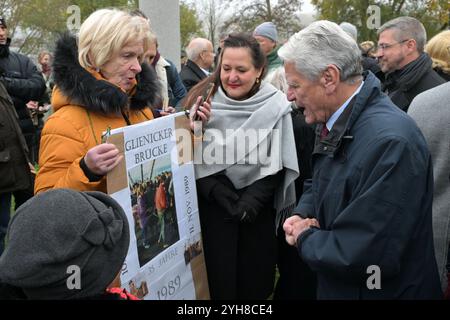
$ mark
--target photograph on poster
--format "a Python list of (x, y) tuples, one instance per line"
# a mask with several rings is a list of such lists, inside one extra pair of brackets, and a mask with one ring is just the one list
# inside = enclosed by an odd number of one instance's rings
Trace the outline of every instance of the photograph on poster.
[(199, 255), (203, 252), (202, 246), (202, 242), (200, 238), (200, 237), (194, 241), (190, 241), (187, 243), (185, 243), (184, 258), (186, 266), (187, 265), (189, 264), (191, 260)]
[(139, 281), (137, 279), (133, 279), (128, 282), (128, 291), (133, 295), (140, 299), (144, 299), (149, 293), (148, 286), (146, 281), (140, 281), (139, 285), (135, 284)]
[(170, 155), (168, 155), (139, 164), (128, 171), (128, 178), (131, 197), (132, 212), (135, 224), (134, 228), (137, 244), (139, 263), (141, 267), (151, 260), (160, 253), (180, 239), (175, 202)]

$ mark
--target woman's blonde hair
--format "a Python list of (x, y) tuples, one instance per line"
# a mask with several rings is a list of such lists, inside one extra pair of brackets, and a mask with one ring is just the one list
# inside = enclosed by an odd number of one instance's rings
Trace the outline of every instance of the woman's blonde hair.
[(427, 52), (433, 61), (433, 69), (437, 68), (442, 70), (445, 74), (450, 74), (450, 30), (446, 30), (441, 32), (430, 39), (425, 48), (425, 52)]
[(372, 41), (363, 41), (365, 42), (361, 42), (359, 46), (360, 46), (362, 53), (366, 55), (374, 54), (375, 52), (375, 43)]
[(40, 63), (43, 58), (47, 55), (51, 58), (52, 58), (52, 56), (50, 52), (48, 51), (44, 51), (46, 50), (42, 51), (38, 54), (38, 62)]
[(134, 42), (143, 41), (144, 53), (148, 50), (151, 42), (154, 37), (150, 29), (149, 22), (141, 17), (131, 15), (130, 13), (116, 9), (102, 9), (96, 11), (89, 16), (81, 26), (78, 39), (78, 57), (80, 65), (85, 68), (95, 68), (100, 69), (116, 54), (125, 46)]

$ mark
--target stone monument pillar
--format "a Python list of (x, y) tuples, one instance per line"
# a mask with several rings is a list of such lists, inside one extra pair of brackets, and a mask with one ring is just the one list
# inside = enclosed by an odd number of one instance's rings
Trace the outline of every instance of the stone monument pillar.
[(179, 0), (139, 0), (139, 8), (150, 18), (151, 26), (158, 39), (159, 49), (161, 55), (170, 60), (177, 66), (178, 71), (180, 71), (180, 22)]

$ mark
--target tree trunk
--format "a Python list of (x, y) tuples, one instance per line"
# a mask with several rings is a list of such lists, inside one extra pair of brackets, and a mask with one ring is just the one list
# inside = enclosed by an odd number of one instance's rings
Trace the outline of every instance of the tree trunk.
[(270, 0), (266, 0), (267, 10), (267, 21), (271, 21), (273, 20), (272, 15)]

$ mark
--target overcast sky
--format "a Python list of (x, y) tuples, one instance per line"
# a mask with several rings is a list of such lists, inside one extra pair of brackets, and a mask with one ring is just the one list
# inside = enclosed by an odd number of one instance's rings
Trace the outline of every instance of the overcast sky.
[[(303, 1), (302, 10), (301, 12), (304, 13), (310, 13), (315, 12), (315, 9), (313, 5), (311, 5), (311, 1), (309, 0), (301, 0)], [(186, 2), (196, 4), (198, 7), (198, 1), (192, 0), (186, 0)], [(271, 0), (272, 5), (277, 3), (277, 0)], [(262, 0), (260, 1), (264, 2), (266, 1)], [(247, 0), (243, 0), (244, 2)], [(196, 3), (197, 1), (197, 5)]]
[(313, 5), (312, 6), (310, 0), (303, 0), (302, 12), (308, 13), (313, 12), (315, 12), (315, 9)]

